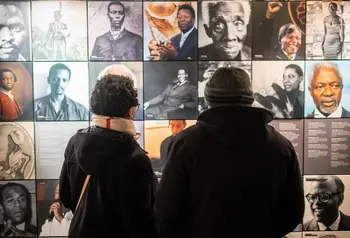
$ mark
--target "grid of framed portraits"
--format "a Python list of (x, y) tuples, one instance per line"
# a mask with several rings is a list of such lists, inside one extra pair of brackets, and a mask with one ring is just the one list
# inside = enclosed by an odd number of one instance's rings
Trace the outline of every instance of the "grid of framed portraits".
[[(78, 129), (90, 126), (89, 96), (98, 78), (116, 64), (123, 65), (132, 71), (137, 89), (140, 106), (135, 118), (136, 128), (142, 135), (138, 141), (147, 152), (157, 175), (161, 178), (162, 170), (166, 162), (166, 149), (172, 136), (196, 123), (197, 116), (208, 108), (204, 99), (205, 84), (217, 68), (226, 66), (242, 68), (250, 75), (255, 98), (254, 106), (267, 108), (275, 113), (275, 119), (270, 124), (288, 138), (296, 149), (304, 179), (306, 208), (304, 218), (296, 229), (285, 237), (292, 238), (350, 238), (350, 51), (350, 1), (269, 1), (265, 0), (187, 1), (150, 1), (146, 0), (104, 1), (71, 0), (61, 1), (16, 0), (0, 2), (0, 237), (20, 236), (25, 237), (66, 237), (73, 214), (60, 203), (58, 191), (58, 181), (66, 143)], [(321, 186), (324, 190), (322, 207), (315, 206), (314, 200), (322, 198), (308, 195)], [(322, 223), (333, 219), (339, 217), (328, 230)], [(336, 199), (328, 194), (336, 192), (342, 193)], [(15, 212), (9, 203), (20, 204)], [(7, 229), (12, 225), (16, 225), (16, 229)], [(10, 202), (3, 199), (10, 196)]]

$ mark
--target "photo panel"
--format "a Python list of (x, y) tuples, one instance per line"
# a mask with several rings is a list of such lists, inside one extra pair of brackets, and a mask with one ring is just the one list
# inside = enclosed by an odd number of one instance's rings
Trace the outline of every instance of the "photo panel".
[(31, 48), (31, 38), (30, 1), (0, 1), (0, 20), (1, 24), (0, 35), (0, 61), (32, 61)]
[(32, 1), (32, 33), (33, 61), (82, 61), (87, 60), (87, 16), (86, 1)]
[(350, 2), (342, 1), (308, 1), (307, 6), (306, 49), (306, 58), (308, 59), (323, 60), (348, 59), (350, 56), (350, 31), (346, 29), (350, 22), (349, 18), (350, 16)]
[(304, 146), (304, 127), (303, 120), (299, 119), (301, 120), (274, 120), (269, 123), (269, 125), (273, 126), (274, 128), (291, 142), (296, 152), (298, 158), (300, 170), (303, 175), (304, 150), (303, 152)]
[(305, 57), (305, 30), (306, 26), (305, 22), (306, 12), (306, 3), (301, 1), (296, 2), (254, 2), (253, 15), (253, 25), (254, 39), (253, 58), (256, 60), (303, 60)]
[(161, 120), (180, 119), (193, 120), (197, 119), (198, 105), (198, 90), (197, 67), (197, 62), (144, 62), (144, 118), (148, 120)]
[[(13, 181), (0, 181), (0, 205), (2, 206), (4, 223), (0, 230), (0, 234), (4, 233), (3, 237), (37, 237), (37, 233), (36, 192), (36, 184), (35, 180), (24, 181), (22, 180), (17, 180)], [(15, 199), (20, 199), (24, 204), (21, 206), (17, 206), (13, 203)], [(9, 229), (9, 231), (5, 232), (6, 227), (10, 222), (11, 226), (16, 226), (17, 230), (15, 229)]]
[(350, 216), (350, 191), (347, 186), (350, 186), (350, 175), (304, 175), (305, 210), (303, 221), (303, 231), (323, 231), (327, 230), (336, 231), (350, 231), (350, 222), (349, 224)]
[(12, 180), (35, 179), (35, 163), (34, 132), (34, 127), (33, 122), (0, 122), (0, 180)]
[(305, 89), (309, 92), (305, 94), (305, 117), (310, 118), (343, 118), (350, 117), (350, 78), (346, 76), (350, 75), (350, 61), (341, 60), (343, 61), (307, 61), (306, 64), (305, 71), (307, 74), (307, 80), (305, 80)]
[(229, 1), (200, 1), (198, 4), (199, 14), (199, 28), (198, 55), (199, 60), (207, 60), (238, 61), (251, 60), (252, 48), (252, 1), (243, 1), (231, 0)]
[(90, 62), (89, 65), (89, 85), (90, 95), (93, 90), (98, 79), (107, 74), (113, 74), (113, 72), (120, 72), (121, 70), (126, 71), (131, 71), (130, 77), (132, 77), (134, 81), (134, 85), (136, 86), (138, 94), (138, 98), (140, 106), (136, 113), (134, 120), (143, 120), (144, 113), (143, 110), (143, 92), (144, 94), (143, 85), (143, 62)]
[(316, 232), (303, 232), (303, 238), (346, 238), (350, 237), (350, 231), (320, 231)]
[(142, 54), (143, 47), (142, 32), (142, 1), (108, 1), (103, 2), (99, 1), (88, 1), (88, 18), (89, 40), (89, 56), (91, 61), (124, 61), (137, 60), (141, 61), (143, 57)]
[(162, 172), (167, 162), (167, 152), (171, 138), (190, 126), (194, 125), (196, 122), (196, 120), (157, 120), (155, 121), (145, 121), (144, 128), (145, 126), (145, 148), (151, 161), (153, 169), (157, 176), (161, 177)]
[(304, 110), (304, 61), (254, 61), (252, 67), (253, 71), (252, 84), (252, 88), (254, 92), (255, 101), (254, 102), (254, 106), (261, 107), (273, 112), (275, 118), (280, 119), (303, 118)]
[(198, 80), (198, 110), (199, 114), (208, 109), (208, 105), (206, 103), (204, 99), (204, 92), (205, 86), (216, 70), (217, 69), (221, 67), (237, 67), (244, 70), (249, 75), (250, 79), (252, 74), (251, 69), (251, 61), (200, 61), (198, 64), (198, 75), (199, 73)]
[(197, 14), (197, 1), (145, 1), (143, 7), (144, 11), (143, 18), (143, 35), (144, 61), (159, 61), (193, 60), (197, 60), (197, 45), (198, 37)]
[(89, 121), (89, 91), (88, 68), (88, 62), (33, 62), (34, 100), (34, 119), (37, 121)]
[(64, 206), (60, 200), (59, 193), (59, 180), (36, 180), (37, 192), (37, 199), (38, 233), (39, 237), (52, 237), (56, 236), (60, 237), (64, 236), (68, 236), (69, 229), (73, 216), (72, 211)]
[(85, 128), (89, 126), (89, 122), (35, 122), (35, 130), (36, 138), (35, 136), (36, 148), (36, 161), (37, 179), (59, 179), (63, 162), (64, 162), (64, 153), (68, 142), (73, 135), (80, 129)]
[(292, 232), (283, 237), (284, 238), (302, 238), (302, 232)]
[(305, 119), (304, 144), (304, 152), (305, 156), (304, 163), (304, 174), (350, 174), (350, 118), (342, 119), (329, 119), (325, 120), (319, 119)]
[(32, 63), (22, 62), (24, 63), (16, 62), (0, 62), (0, 121), (33, 121), (33, 94), (32, 67)]
[(138, 133), (140, 133), (140, 135), (137, 139), (137, 141), (141, 147), (142, 148), (144, 149), (144, 121), (134, 121), (135, 126), (137, 134)]

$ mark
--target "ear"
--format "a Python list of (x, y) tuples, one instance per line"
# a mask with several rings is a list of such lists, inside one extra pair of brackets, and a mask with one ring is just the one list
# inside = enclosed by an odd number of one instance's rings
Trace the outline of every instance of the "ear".
[(130, 119), (134, 119), (134, 118), (136, 114), (136, 107), (131, 107), (129, 110), (128, 114)]
[(339, 197), (339, 202), (338, 206), (341, 206), (343, 202), (344, 198), (344, 194), (340, 194)]
[(49, 81), (51, 80), (49, 79), (51, 78), (47, 77), (47, 82), (50, 83)]
[(203, 24), (203, 26), (208, 37), (211, 38), (212, 36), (211, 30), (210, 27), (209, 28), (207, 24)]

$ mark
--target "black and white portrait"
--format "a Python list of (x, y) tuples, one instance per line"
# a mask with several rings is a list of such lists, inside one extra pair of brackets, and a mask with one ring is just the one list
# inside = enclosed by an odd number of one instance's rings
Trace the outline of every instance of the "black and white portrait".
[(304, 62), (300, 61), (254, 61), (253, 66), (252, 88), (253, 88), (255, 100), (253, 105), (265, 108), (273, 112), (275, 118), (303, 118), (304, 106)]
[(82, 1), (32, 1), (32, 35), (33, 60), (40, 61), (81, 61), (87, 59), (87, 15), (86, 2)]
[(303, 232), (303, 238), (346, 238), (350, 237), (350, 231), (320, 231), (316, 232)]
[(89, 115), (88, 104), (89, 98), (88, 91), (89, 87), (88, 74), (88, 67), (87, 63), (81, 62), (66, 62), (62, 63), (40, 62), (35, 62), (33, 65), (34, 93), (34, 117), (36, 121), (89, 121)]
[(307, 7), (306, 50), (306, 59), (326, 59), (330, 60), (335, 59), (342, 59), (349, 58), (350, 54), (349, 50), (347, 49), (350, 44), (346, 38), (346, 27), (350, 22), (347, 16), (350, 12), (350, 3), (343, 1), (307, 1)]
[(326, 175), (306, 176), (305, 174), (304, 179), (305, 205), (305, 212), (303, 220), (303, 231), (350, 231), (350, 192), (347, 188), (350, 183), (350, 175), (337, 176), (335, 175)]
[(253, 25), (254, 39), (253, 58), (256, 60), (301, 60), (305, 58), (305, 15), (306, 7), (305, 2), (285, 2), (276, 1), (272, 2), (260, 2), (254, 3), (253, 14)]
[(149, 120), (156, 119), (164, 120), (177, 119), (196, 119), (197, 116), (198, 106), (197, 63), (195, 62), (146, 62), (144, 65), (144, 112), (144, 118)]
[(58, 179), (60, 175), (61, 170), (64, 159), (64, 154), (66, 146), (69, 140), (77, 131), (77, 130), (85, 128), (89, 126), (89, 122), (35, 122), (35, 131), (36, 161), (37, 179)]
[(0, 61), (31, 61), (31, 43), (30, 45), (31, 37), (30, 12), (30, 1), (0, 1), (0, 22), (1, 26), (0, 33)]
[(118, 74), (123, 73), (123, 75), (127, 75), (134, 81), (134, 85), (137, 89), (138, 94), (138, 98), (140, 106), (136, 112), (134, 120), (143, 120), (143, 106), (142, 108), (143, 100), (143, 62), (124, 62), (120, 63), (112, 62), (90, 62), (89, 67), (89, 72), (90, 78), (89, 82), (90, 86), (90, 91), (91, 93), (98, 79), (104, 75), (109, 74)]
[(12, 181), (10, 182), (0, 181), (0, 237), (37, 237), (37, 227), (36, 204), (36, 188), (34, 180), (28, 181), (18, 180), (20, 181)]
[(69, 231), (70, 225), (73, 218), (73, 214), (72, 211), (64, 207), (60, 200), (59, 191), (59, 180), (37, 180), (37, 203), (38, 225), (38, 231), (39, 237), (67, 236)]
[(29, 121), (33, 120), (33, 96), (32, 83), (33, 85), (32, 76), (32, 64), (28, 62), (2, 62), (0, 65), (0, 121)]
[(135, 2), (125, 1), (127, 2), (114, 1), (104, 2), (88, 1), (88, 14), (89, 44), (90, 60), (103, 61), (115, 61), (142, 60), (142, 47), (143, 43), (142, 36), (142, 1)]
[(23, 122), (19, 123), (7, 122), (2, 122), (0, 125), (0, 180), (12, 180), (35, 179), (35, 162), (34, 139), (34, 126), (32, 122)]
[(251, 15), (252, 2), (246, 1), (201, 1), (199, 4), (199, 33), (198, 52), (200, 60), (232, 60), (236, 61), (245, 60), (251, 60), (251, 44), (252, 38)]

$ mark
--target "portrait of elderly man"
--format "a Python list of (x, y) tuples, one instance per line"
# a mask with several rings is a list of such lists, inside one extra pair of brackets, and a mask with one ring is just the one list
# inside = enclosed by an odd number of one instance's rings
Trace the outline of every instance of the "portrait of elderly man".
[(47, 81), (50, 87), (50, 94), (43, 97), (39, 98), (34, 101), (34, 112), (35, 120), (39, 121), (48, 120), (54, 121), (71, 120), (89, 120), (89, 111), (86, 107), (70, 98), (66, 94), (66, 90), (69, 85), (71, 77), (71, 69), (66, 65), (62, 63), (58, 63), (51, 66), (49, 70), (49, 74), (47, 78)]
[(36, 213), (32, 209), (31, 195), (27, 187), (19, 183), (12, 182), (14, 183), (7, 183), (0, 187), (0, 237), (37, 237), (37, 227), (31, 224), (32, 215)]
[[(24, 18), (24, 15), (22, 11), (19, 6), (23, 7), (24, 10), (26, 6), (29, 13), (29, 2), (25, 2), (17, 3), (13, 2), (13, 4), (9, 3), (0, 2), (0, 61), (24, 61), (29, 60), (29, 50), (30, 40), (28, 31), (29, 27), (28, 25), (28, 20)], [(25, 48), (29, 48), (26, 51)]]
[(313, 218), (308, 221), (304, 221), (303, 228), (304, 231), (341, 231), (350, 230), (350, 217), (342, 212), (339, 208), (344, 202), (344, 195), (345, 187), (343, 181), (337, 176), (317, 176), (319, 177), (312, 178), (311, 182), (306, 179), (306, 183), (310, 182), (310, 191), (306, 191), (306, 198), (309, 203), (310, 208)]
[(126, 24), (125, 19), (133, 20), (132, 16), (128, 16), (129, 12), (126, 11), (126, 4), (119, 1), (111, 1), (107, 6), (107, 16), (110, 23), (110, 27), (109, 31), (100, 36), (97, 37), (94, 43), (91, 55), (91, 60), (106, 60), (110, 61), (125, 60), (142, 60), (142, 47), (143, 41), (141, 36), (137, 34), (130, 31), (125, 25)]
[[(256, 26), (257, 29), (254, 28), (256, 49), (254, 51), (254, 58), (258, 60), (298, 60), (303, 59), (305, 54), (301, 49), (303, 44), (303, 30), (289, 19), (289, 13), (287, 7), (280, 2), (272, 1), (274, 2), (260, 3), (256, 7), (260, 10), (258, 7), (263, 7), (267, 6), (265, 12), (263, 19)], [(278, 29), (276, 38), (275, 30), (276, 26)], [(284, 24), (281, 22), (289, 22)], [(296, 3), (288, 3), (291, 4), (298, 4)], [(303, 27), (305, 27), (304, 23)]]
[[(244, 60), (251, 60), (251, 50), (250, 43), (247, 42), (247, 36), (251, 34), (248, 30), (248, 26), (251, 16), (251, 2), (247, 1), (201, 1), (201, 14), (203, 26), (200, 30), (204, 29), (207, 36), (211, 39), (212, 43), (199, 48), (199, 59), (204, 60), (233, 60), (237, 61)], [(199, 38), (200, 43), (204, 38)]]
[(350, 112), (345, 109), (342, 105), (342, 97), (344, 86), (343, 81), (343, 77), (340, 72), (337, 63), (327, 62), (318, 62), (313, 66), (309, 76), (309, 81), (308, 90), (315, 106), (315, 108), (313, 112), (307, 114), (307, 118), (337, 118), (350, 117)]

